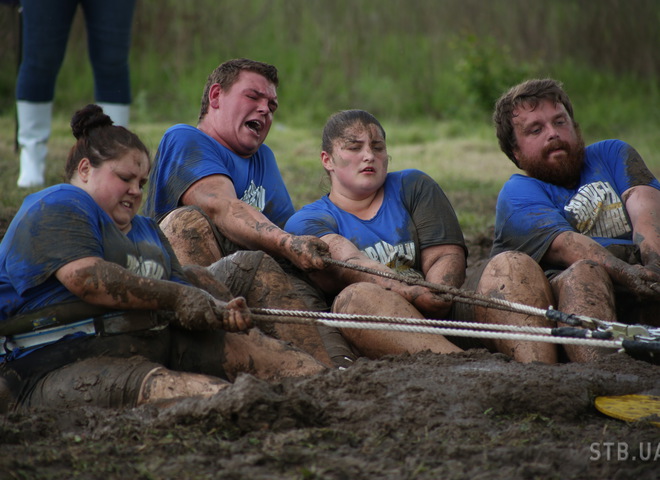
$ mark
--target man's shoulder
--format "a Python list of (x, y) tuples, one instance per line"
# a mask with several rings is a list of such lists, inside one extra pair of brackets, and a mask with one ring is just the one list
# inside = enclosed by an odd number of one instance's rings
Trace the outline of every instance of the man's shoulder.
[(505, 182), (503, 186), (503, 189), (517, 188), (519, 186), (531, 185), (537, 183), (544, 183), (542, 181), (529, 176), (517, 173), (513, 173)]
[(200, 139), (206, 137), (211, 138), (196, 127), (186, 124), (177, 124), (168, 128), (163, 135), (161, 142), (162, 145), (165, 142), (175, 142), (181, 139), (196, 138)]
[(262, 144), (254, 155), (255, 157), (259, 157), (263, 159), (266, 159), (271, 161), (275, 161), (275, 156), (272, 150), (269, 146), (264, 143), (265, 144)]
[(631, 147), (627, 143), (621, 140), (617, 139), (606, 139), (599, 141), (595, 142), (585, 147), (585, 151), (587, 156), (598, 155), (602, 156), (606, 156), (610, 154), (617, 155), (621, 150)]

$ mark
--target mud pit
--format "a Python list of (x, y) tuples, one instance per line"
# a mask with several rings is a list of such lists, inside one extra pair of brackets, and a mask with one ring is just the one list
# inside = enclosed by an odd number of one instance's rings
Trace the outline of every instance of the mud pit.
[[(0, 419), (0, 478), (61, 479), (156, 479), (217, 478), (240, 479), (544, 479), (630, 479), (656, 479), (660, 474), (660, 429), (649, 423), (625, 423), (597, 412), (592, 402), (596, 396), (650, 392), (660, 396), (660, 366), (633, 359), (625, 354), (613, 354), (594, 363), (551, 365), (514, 363), (502, 355), (476, 350), (442, 356), (427, 353), (372, 361), (361, 359), (346, 371), (328, 371), (315, 376), (270, 384), (242, 374), (232, 386), (210, 399), (188, 399), (158, 408), (152, 406), (128, 410), (86, 408), (9, 413)], [(480, 245), (471, 245), (471, 254), (478, 250)]]
[(329, 371), (313, 377), (270, 384), (242, 374), (233, 385), (209, 400), (188, 399), (163, 408), (147, 407), (122, 411), (82, 408), (62, 412), (47, 410), (6, 415), (0, 427), (1, 449), (0, 478), (128, 478), (362, 479), (557, 478), (656, 478), (660, 470), (660, 429), (650, 424), (630, 424), (604, 416), (593, 407), (593, 396), (623, 394), (657, 389), (660, 368), (618, 353), (592, 364), (524, 365), (481, 350), (443, 356), (426, 353), (374, 361), (360, 360), (346, 371)]

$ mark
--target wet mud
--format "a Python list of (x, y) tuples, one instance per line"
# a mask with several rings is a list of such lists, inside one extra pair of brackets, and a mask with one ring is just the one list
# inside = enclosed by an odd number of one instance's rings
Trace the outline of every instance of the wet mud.
[(43, 409), (8, 413), (0, 417), (0, 479), (216, 479), (506, 479), (656, 479), (660, 470), (660, 428), (648, 422), (628, 423), (602, 414), (593, 406), (596, 396), (647, 392), (660, 396), (660, 367), (617, 352), (586, 364), (521, 364), (481, 349), (444, 355), (424, 353), (373, 360), (359, 359), (347, 370), (329, 370), (304, 378), (287, 378), (277, 382), (265, 382), (245, 373), (238, 376), (233, 384), (209, 399), (192, 398), (125, 410), (84, 407), (69, 409)]
[(581, 478), (657, 478), (660, 464), (660, 429), (649, 423), (628, 423), (605, 416), (594, 409), (594, 397), (654, 391), (660, 384), (660, 368), (618, 353), (588, 364), (541, 365), (515, 363), (502, 355), (476, 350), (450, 355), (421, 354), (390, 357), (376, 361), (360, 359), (350, 369), (328, 371), (306, 378), (289, 378), (277, 383), (263, 382), (250, 375), (240, 375), (233, 384), (209, 399), (192, 399), (129, 410), (81, 408), (66, 411), (46, 410), (7, 414), (0, 424), (0, 478), (161, 478), (340, 479)]

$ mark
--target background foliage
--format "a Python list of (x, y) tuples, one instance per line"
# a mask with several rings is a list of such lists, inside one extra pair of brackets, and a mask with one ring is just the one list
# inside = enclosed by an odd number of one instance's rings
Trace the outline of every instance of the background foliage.
[[(319, 178), (318, 145), (322, 126), (329, 113), (346, 108), (364, 108), (377, 115), (387, 130), (394, 169), (412, 166), (429, 172), (447, 191), (466, 227), (479, 229), (492, 220), (492, 204), (502, 182), (514, 169), (498, 151), (489, 121), (493, 102), (507, 87), (530, 76), (549, 76), (562, 80), (575, 105), (576, 113), (587, 141), (616, 137), (632, 142), (655, 172), (660, 174), (660, 88), (658, 81), (660, 74), (660, 1), (654, 0), (393, 0), (177, 0), (139, 1), (136, 11), (131, 56), (133, 94), (132, 125), (154, 151), (162, 132), (174, 122), (196, 123), (201, 93), (207, 74), (223, 60), (243, 56), (275, 64), (280, 72), (280, 106), (268, 142), (276, 153), (297, 207), (318, 197), (324, 188), (311, 179)], [(72, 139), (67, 123), (73, 111), (94, 100), (82, 15), (78, 12), (56, 89), (54, 130), (49, 157), (49, 180), (55, 183)], [(0, 165), (5, 173), (0, 184), (0, 205), (19, 205), (25, 192), (15, 189), (17, 156), (13, 149), (14, 127), (14, 95), (18, 42), (18, 16), (15, 10), (2, 4), (0, 14)]]
[[(487, 117), (493, 102), (503, 89), (529, 75), (552, 76), (562, 79), (577, 103), (610, 97), (644, 96), (660, 105), (657, 79), (660, 72), (660, 5), (657, 0), (491, 0), (241, 0), (192, 0), (139, 1), (136, 12), (131, 60), (137, 120), (195, 120), (202, 87), (207, 74), (224, 59), (244, 56), (275, 64), (281, 72), (282, 122), (322, 122), (330, 112), (349, 106), (367, 109), (382, 117), (405, 119), (427, 116), (438, 119)], [(93, 100), (83, 20), (78, 14), (58, 84), (57, 103), (69, 115), (69, 107)], [(2, 6), (1, 35), (3, 69), (0, 82), (1, 110), (12, 109), (17, 39), (16, 14)]]

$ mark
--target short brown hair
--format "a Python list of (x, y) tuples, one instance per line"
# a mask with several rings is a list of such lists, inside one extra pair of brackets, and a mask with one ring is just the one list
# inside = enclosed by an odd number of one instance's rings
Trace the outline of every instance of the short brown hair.
[(513, 111), (524, 103), (534, 109), (541, 100), (550, 100), (557, 104), (562, 103), (577, 129), (578, 126), (574, 119), (573, 109), (570, 99), (562, 87), (561, 83), (552, 79), (531, 79), (513, 87), (497, 100), (493, 116), (497, 136), (501, 150), (518, 166), (518, 163), (513, 153), (517, 146), (513, 123)]
[(211, 86), (217, 83), (225, 91), (229, 90), (237, 80), (242, 71), (249, 71), (257, 73), (261, 75), (267, 79), (277, 87), (279, 86), (278, 72), (275, 66), (261, 62), (243, 58), (228, 60), (216, 67), (208, 77), (203, 93), (201, 101), (201, 108), (198, 121), (202, 120), (208, 111), (209, 103), (208, 97)]

